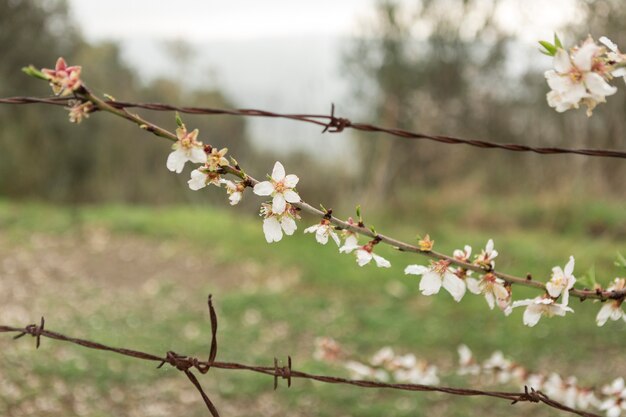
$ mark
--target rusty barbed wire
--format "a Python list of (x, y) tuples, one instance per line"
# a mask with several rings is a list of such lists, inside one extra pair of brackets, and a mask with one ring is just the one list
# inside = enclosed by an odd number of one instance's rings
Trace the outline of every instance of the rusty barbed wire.
[(183, 355), (170, 351), (163, 357), (149, 353), (126, 348), (113, 347), (85, 339), (74, 338), (45, 328), (45, 321), (42, 317), (39, 325), (35, 324), (19, 327), (0, 325), (0, 333), (18, 333), (12, 339), (18, 339), (26, 335), (36, 338), (36, 348), (40, 347), (41, 337), (77, 345), (90, 349), (111, 352), (135, 359), (159, 363), (157, 370), (167, 364), (184, 373), (200, 394), (207, 408), (213, 417), (220, 417), (219, 412), (193, 372), (195, 370), (205, 375), (211, 368), (254, 372), (272, 376), (274, 380), (274, 389), (278, 388), (278, 378), (286, 380), (289, 388), (292, 383), (292, 379), (297, 378), (318, 381), (323, 383), (351, 385), (363, 388), (373, 388), (420, 392), (436, 392), (459, 396), (485, 396), (510, 401), (512, 405), (523, 402), (538, 403), (563, 411), (585, 417), (601, 417), (596, 414), (572, 408), (551, 399), (542, 392), (525, 386), (523, 392), (489, 391), (454, 387), (399, 383), (389, 383), (365, 380), (356, 380), (339, 377), (313, 374), (293, 369), (292, 360), (289, 355), (286, 366), (279, 366), (278, 358), (274, 358), (273, 366), (258, 366), (232, 362), (215, 361), (218, 352), (217, 335), (217, 317), (211, 295), (208, 296), (208, 306), (211, 324), (211, 345), (208, 359), (204, 361), (195, 357)]
[[(336, 116), (334, 103), (329, 114), (300, 114), (280, 113), (255, 109), (226, 109), (203, 107), (176, 106), (168, 104), (156, 103), (147, 103), (105, 100), (106, 104), (118, 109), (137, 108), (155, 111), (177, 111), (181, 113), (200, 115), (224, 115), (250, 117), (281, 118), (318, 125), (324, 128), (322, 132), (338, 133), (348, 129), (367, 132), (377, 132), (407, 139), (428, 140), (446, 144), (459, 144), (486, 149), (498, 149), (516, 152), (530, 152), (542, 155), (561, 154), (574, 154), (588, 156), (626, 159), (626, 151), (606, 149), (546, 147), (537, 147), (513, 143), (501, 143), (476, 139), (466, 139), (442, 135), (433, 135), (396, 128), (383, 127), (371, 124), (352, 122), (350, 119)], [(46, 98), (38, 97), (9, 97), (0, 99), (0, 104), (22, 105), (27, 104), (44, 104), (66, 106), (73, 98), (50, 97)]]

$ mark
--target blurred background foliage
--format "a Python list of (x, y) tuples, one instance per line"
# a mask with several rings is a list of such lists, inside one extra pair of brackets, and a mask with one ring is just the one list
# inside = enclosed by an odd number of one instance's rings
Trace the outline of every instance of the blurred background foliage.
[[(377, 4), (375, 15), (361, 23), (361, 34), (348, 42), (344, 48), (342, 73), (349, 79), (367, 122), (424, 132), (542, 146), (623, 148), (626, 96), (620, 91), (588, 119), (582, 110), (559, 114), (547, 107), (542, 68), (532, 64), (539, 52), (524, 50), (495, 20), (496, 1), (423, 1), (409, 5), (386, 0)], [(335, 159), (336, 169), (319, 168), (319, 156), (302, 153), (286, 156), (286, 164), (318, 171), (300, 185), (312, 201), (348, 194), (372, 205), (381, 197), (391, 204), (419, 189), (427, 188), (480, 195), (525, 194), (568, 196), (584, 194), (610, 199), (626, 192), (626, 165), (619, 160), (561, 156), (543, 156), (481, 150), (367, 134), (354, 133), (355, 151), (345, 156), (357, 160), (357, 171), (347, 175), (340, 158)], [(128, 123), (98, 114), (77, 127), (68, 123), (62, 109), (37, 106), (1, 106), (0, 117), (0, 195), (63, 202), (112, 202), (175, 203), (212, 199), (211, 195), (195, 196), (185, 189), (184, 180), (164, 170), (165, 144), (152, 140)], [(178, 67), (179, 79), (158, 79), (146, 84), (120, 57), (120, 47), (114, 43), (91, 44), (84, 41), (63, 0), (39, 2), (8, 0), (0, 2), (0, 47), (4, 54), (0, 67), (0, 92), (1, 96), (48, 94), (46, 87), (20, 74), (20, 68), (28, 63), (49, 68), (60, 55), (84, 66), (84, 77), (95, 91), (113, 94), (119, 99), (221, 107), (237, 107), (217, 89), (200, 90), (181, 87), (192, 52), (184, 41), (172, 41), (165, 45), (173, 65)], [(206, 141), (215, 146), (227, 146), (250, 172), (263, 173), (274, 157), (262, 146), (251, 146), (244, 119), (227, 117), (187, 117), (188, 124), (198, 127)], [(579, 11), (589, 17), (587, 30), (596, 35), (605, 34), (624, 45), (626, 34), (620, 33), (624, 12), (616, 0), (579, 1)], [(173, 115), (152, 113), (149, 118), (171, 129)], [(587, 34), (574, 27), (563, 37), (580, 40)], [(334, 187), (324, 187), (331, 180)]]

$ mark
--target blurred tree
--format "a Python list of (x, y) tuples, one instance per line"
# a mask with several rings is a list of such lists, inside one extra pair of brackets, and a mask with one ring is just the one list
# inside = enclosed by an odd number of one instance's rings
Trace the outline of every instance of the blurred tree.
[[(374, 17), (362, 25), (360, 36), (353, 41), (344, 55), (345, 70), (351, 77), (359, 103), (365, 103), (366, 118), (381, 124), (429, 133), (529, 144), (537, 146), (602, 147), (624, 148), (624, 92), (609, 98), (609, 104), (598, 107), (590, 120), (582, 111), (559, 114), (546, 105), (545, 95), (548, 90), (542, 72), (551, 67), (550, 60), (541, 56), (534, 45), (530, 47), (515, 38), (516, 30), (498, 19), (499, 7), (519, 7), (519, 33), (524, 31), (524, 20), (533, 18), (523, 13), (525, 4), (479, 0), (423, 0), (410, 4), (386, 0), (378, 3)], [(584, 190), (608, 196), (617, 189), (626, 191), (626, 186), (620, 179), (626, 171), (624, 161), (563, 156), (552, 157), (481, 150), (366, 134), (359, 139), (361, 153), (363, 189), (369, 200), (401, 196), (408, 186), (444, 186), (462, 192), (511, 192), (564, 193), (575, 190)], [(580, 19), (575, 22), (577, 30), (566, 31), (570, 40), (582, 40), (587, 33), (613, 35), (618, 42), (625, 33), (619, 33), (625, 12), (615, 0), (586, 0), (577, 5)]]
[[(46, 199), (68, 202), (179, 202), (195, 198), (206, 198), (206, 194), (196, 197), (186, 188), (187, 175), (175, 176), (164, 168), (169, 147), (168, 142), (141, 138), (147, 134), (129, 123), (106, 114), (94, 115), (79, 125), (69, 124), (65, 109), (40, 106), (1, 106), (0, 114), (0, 195)], [(20, 68), (31, 63), (38, 67), (52, 67), (58, 56), (64, 56), (69, 63), (83, 65), (83, 76), (97, 94), (110, 93), (120, 100), (151, 101), (203, 106), (234, 107), (219, 91), (184, 91), (178, 83), (167, 80), (158, 80), (144, 86), (121, 58), (120, 47), (112, 42), (92, 45), (85, 42), (70, 20), (65, 2), (53, 0), (42, 2), (10, 0), (0, 2), (0, 47), (4, 55), (0, 65), (0, 95), (47, 95), (51, 93), (46, 85), (23, 75)], [(241, 118), (190, 117), (185, 118), (190, 126), (200, 128), (202, 140), (215, 146), (227, 146), (236, 152), (246, 150), (245, 123)], [(174, 114), (153, 112), (145, 115), (172, 130), (175, 126)], [(181, 75), (185, 73), (185, 64), (175, 67)], [(214, 199), (223, 198), (215, 194)]]

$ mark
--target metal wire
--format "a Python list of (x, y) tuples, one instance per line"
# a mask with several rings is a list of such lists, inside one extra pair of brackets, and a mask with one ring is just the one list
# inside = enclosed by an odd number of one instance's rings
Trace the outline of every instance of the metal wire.
[[(118, 109), (137, 108), (155, 111), (176, 111), (183, 113), (201, 115), (224, 115), (250, 117), (281, 118), (318, 125), (324, 127), (323, 132), (339, 133), (346, 129), (368, 132), (377, 132), (407, 139), (428, 140), (446, 144), (459, 144), (486, 149), (499, 149), (516, 152), (530, 152), (543, 155), (562, 154), (574, 154), (595, 157), (620, 158), (626, 159), (626, 151), (605, 149), (581, 148), (537, 147), (513, 143), (501, 143), (476, 139), (466, 139), (449, 136), (424, 134), (397, 128), (382, 127), (366, 123), (356, 123), (346, 118), (335, 116), (335, 109), (333, 104), (331, 108), (331, 113), (327, 115), (317, 114), (298, 114), (278, 113), (264, 110), (252, 109), (224, 109), (216, 108), (176, 106), (168, 104), (115, 101), (107, 100), (107, 104)], [(0, 104), (11, 104), (15, 105), (28, 104), (48, 104), (66, 106), (72, 98), (9, 97), (0, 99)]]
[(287, 366), (280, 366), (275, 357), (273, 366), (257, 366), (234, 362), (222, 362), (214, 360), (218, 352), (217, 335), (217, 317), (213, 304), (211, 295), (209, 295), (208, 304), (211, 323), (211, 344), (209, 358), (205, 360), (183, 355), (170, 351), (163, 357), (149, 353), (126, 348), (113, 347), (85, 339), (75, 338), (45, 329), (45, 321), (42, 316), (40, 324), (32, 324), (25, 327), (17, 327), (0, 325), (0, 333), (17, 333), (14, 339), (29, 335), (36, 339), (36, 348), (40, 347), (41, 338), (46, 338), (77, 345), (90, 349), (109, 352), (126, 356), (134, 359), (159, 363), (158, 368), (163, 367), (166, 363), (184, 373), (200, 394), (207, 408), (213, 417), (219, 417), (219, 412), (200, 383), (193, 370), (205, 375), (211, 368), (256, 372), (274, 377), (274, 389), (278, 388), (278, 379), (287, 380), (287, 384), (291, 387), (292, 379), (296, 378), (312, 380), (330, 384), (342, 384), (365, 388), (391, 389), (395, 390), (419, 392), (436, 392), (459, 396), (485, 396), (506, 400), (514, 404), (522, 402), (539, 403), (563, 411), (585, 417), (601, 417), (596, 414), (572, 408), (551, 399), (542, 392), (526, 387), (523, 392), (488, 391), (454, 387), (396, 383), (388, 383), (365, 380), (356, 380), (332, 376), (320, 375), (298, 371), (293, 369), (291, 357), (288, 357)]

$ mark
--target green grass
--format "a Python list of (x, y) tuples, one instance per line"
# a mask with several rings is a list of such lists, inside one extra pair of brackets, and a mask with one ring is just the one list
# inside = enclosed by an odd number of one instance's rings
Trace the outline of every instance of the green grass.
[[(461, 342), (470, 346), (480, 359), (498, 349), (532, 369), (577, 375), (583, 383), (600, 384), (620, 375), (626, 368), (613, 366), (607, 358), (622, 351), (625, 323), (609, 323), (603, 328), (595, 327), (596, 304), (573, 301), (576, 314), (564, 318), (544, 319), (532, 330), (521, 324), (521, 310), (508, 317), (489, 310), (481, 297), (468, 296), (458, 305), (445, 293), (426, 298), (417, 291), (418, 280), (402, 273), (408, 263), (425, 263), (425, 259), (381, 246), (376, 251), (392, 262), (392, 268), (358, 267), (352, 256), (340, 255), (332, 244), (322, 246), (300, 231), (317, 220), (305, 217), (295, 235), (275, 244), (265, 244), (259, 218), (248, 214), (244, 208), (187, 207), (159, 208), (115, 206), (88, 206), (70, 209), (39, 204), (0, 202), (0, 231), (11, 245), (29, 247), (31, 235), (62, 236), (100, 227), (118, 236), (140, 236), (148, 240), (182, 246), (200, 260), (204, 254), (212, 261), (205, 277), (173, 277), (158, 282), (158, 291), (137, 296), (137, 289), (77, 283), (76, 293), (68, 296), (89, 306), (87, 315), (80, 304), (74, 310), (37, 288), (32, 290), (50, 310), (45, 316), (54, 318), (56, 308), (69, 309), (50, 327), (115, 345), (127, 345), (157, 353), (172, 350), (204, 356), (207, 351), (209, 328), (205, 304), (206, 293), (215, 294), (220, 320), (220, 359), (270, 364), (274, 357), (294, 356), (296, 368), (342, 375), (342, 369), (311, 360), (314, 337), (331, 336), (362, 358), (387, 345), (449, 368), (456, 360), (456, 348)], [(384, 213), (366, 213), (380, 232), (413, 242), (417, 233), (431, 233), (438, 250), (449, 253), (467, 243), (477, 250), (491, 237), (499, 250), (498, 269), (522, 276), (530, 271), (536, 279), (546, 279), (554, 265), (564, 265), (570, 255), (577, 257), (576, 274), (580, 275), (594, 264), (599, 277), (606, 283), (620, 272), (612, 264), (617, 251), (626, 252), (622, 203), (571, 204), (539, 203), (492, 200), (469, 204), (443, 202), (428, 194), (390, 216)], [(270, 394), (272, 381), (262, 376), (215, 370), (216, 378), (205, 377), (206, 385), (219, 396), (218, 404), (238, 403), (247, 414), (256, 415), (255, 407), (268, 396), (284, 410), (299, 410), (301, 414), (325, 416), (348, 415), (360, 416), (441, 414), (458, 415), (511, 412), (506, 404), (482, 399), (450, 399), (434, 394), (407, 394), (336, 387), (297, 381), (292, 389)], [(47, 340), (39, 353), (4, 338), (0, 341), (8, 362), (26, 358), (27, 367), (44, 380), (60, 379), (70, 386), (93, 385), (96, 399), (118, 386), (133, 393), (137, 386), (178, 378), (174, 370), (155, 370), (127, 359), (65, 346), (69, 359), (54, 360), (61, 347)], [(272, 289), (266, 281), (240, 287), (228, 284), (230, 277), (210, 275), (247, 262), (256, 263), (271, 276), (293, 271), (299, 278), (284, 289)], [(105, 406), (95, 406), (86, 415), (108, 415)], [(514, 288), (515, 298), (526, 298), (536, 292)], [(188, 415), (205, 415), (197, 401)], [(129, 411), (125, 401), (116, 405), (119, 413)], [(174, 403), (179, 402), (177, 394), (169, 391), (166, 396)], [(518, 414), (525, 415), (531, 407), (521, 405)], [(15, 383), (29, 385), (16, 372)], [(24, 402), (37, 390), (24, 390)], [(254, 324), (245, 325), (248, 316), (258, 317)], [(140, 395), (129, 402), (146, 402)], [(52, 356), (41, 354), (53, 348)], [(537, 415), (553, 415), (541, 410)]]

